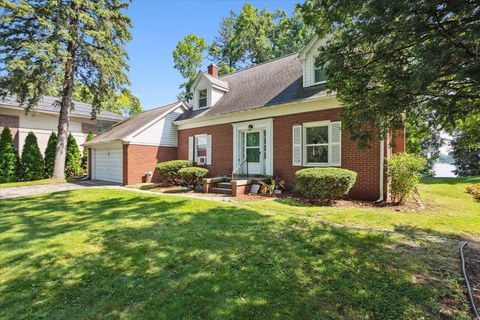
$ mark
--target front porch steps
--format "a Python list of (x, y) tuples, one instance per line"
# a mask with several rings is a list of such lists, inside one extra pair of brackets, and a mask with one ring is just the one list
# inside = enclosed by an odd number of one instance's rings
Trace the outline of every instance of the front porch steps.
[(261, 181), (268, 182), (270, 181), (270, 177), (262, 176), (252, 176), (236, 177), (233, 179), (227, 176), (222, 177), (208, 178), (203, 179), (203, 193), (225, 194), (230, 195), (234, 197), (241, 194), (249, 193), (251, 185), (257, 183)]

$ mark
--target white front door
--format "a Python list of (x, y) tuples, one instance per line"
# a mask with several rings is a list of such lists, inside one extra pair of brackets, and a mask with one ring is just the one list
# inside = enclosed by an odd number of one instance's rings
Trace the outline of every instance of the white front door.
[(248, 131), (244, 133), (244, 139), (243, 143), (244, 147), (244, 159), (246, 159), (248, 167), (248, 174), (264, 174), (264, 161), (265, 137), (265, 133), (264, 129), (259, 131)]

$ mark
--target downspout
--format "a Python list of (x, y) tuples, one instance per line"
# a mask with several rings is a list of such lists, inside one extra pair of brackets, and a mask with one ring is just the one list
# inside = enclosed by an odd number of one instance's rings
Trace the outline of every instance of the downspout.
[(380, 187), (379, 192), (380, 195), (378, 200), (374, 201), (376, 202), (380, 202), (384, 201), (384, 140), (382, 140), (384, 139), (380, 140), (380, 179), (379, 183)]

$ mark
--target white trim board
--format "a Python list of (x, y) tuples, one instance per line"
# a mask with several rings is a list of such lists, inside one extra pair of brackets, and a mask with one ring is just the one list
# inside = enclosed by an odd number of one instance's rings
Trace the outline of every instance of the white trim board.
[(263, 107), (252, 108), (245, 110), (235, 112), (197, 119), (195, 118), (185, 120), (175, 121), (174, 124), (177, 125), (177, 129), (180, 130), (203, 127), (207, 126), (245, 121), (279, 116), (296, 114), (315, 111), (333, 109), (342, 107), (339, 103), (334, 95), (329, 95), (324, 97), (313, 99), (308, 99), (280, 105)]

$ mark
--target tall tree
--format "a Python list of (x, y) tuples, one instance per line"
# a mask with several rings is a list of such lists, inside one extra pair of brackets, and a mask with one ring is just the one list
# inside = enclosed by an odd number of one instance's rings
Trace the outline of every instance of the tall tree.
[(71, 133), (69, 133), (67, 141), (67, 148), (65, 164), (65, 175), (68, 177), (77, 177), (82, 174), (81, 157), (81, 153), (77, 143), (75, 139)]
[(207, 47), (206, 40), (193, 34), (189, 34), (181, 41), (177, 45), (173, 52), (174, 66), (186, 81), (180, 85), (180, 88), (184, 90), (178, 95), (180, 100), (188, 101), (192, 98), (191, 87), (200, 67), (201, 67), (203, 59), (203, 54)]
[(131, 36), (128, 28), (131, 24), (130, 19), (124, 15), (124, 10), (128, 8), (129, 2), (121, 0), (101, 0), (97, 1), (81, 0), (49, 1), (42, 0), (12, 1), (2, 0), (0, 15), (0, 72), (6, 76), (0, 79), (0, 95), (15, 94), (19, 103), (25, 105), (27, 110), (33, 109), (41, 97), (47, 93), (49, 84), (61, 79), (61, 98), (58, 103), (60, 107), (55, 161), (53, 178), (64, 178), (65, 157), (70, 114), (73, 107), (72, 99), (76, 85), (84, 85), (92, 95), (93, 117), (104, 107), (115, 98), (115, 93), (124, 85), (129, 84), (125, 72), (128, 68), (126, 61), (128, 57), (124, 47)]
[(467, 117), (457, 121), (456, 126), (452, 133), (452, 139), (450, 143), (452, 150), (450, 154), (453, 158), (453, 164), (455, 168), (454, 172), (460, 176), (473, 176), (480, 175), (480, 117)]
[(46, 149), (44, 155), (45, 169), (45, 173), (46, 177), (51, 177), (53, 174), (54, 165), (55, 161), (55, 156), (57, 140), (57, 136), (55, 132), (52, 132), (49, 138)]
[(33, 132), (29, 132), (26, 137), (22, 152), (21, 165), (21, 170), (23, 177), (26, 181), (34, 180), (38, 180), (43, 178), (45, 174), (45, 163), (39, 148), (37, 138)]
[(328, 78), (328, 88), (336, 91), (338, 98), (345, 107), (343, 113), (345, 126), (361, 144), (367, 144), (376, 132), (370, 129), (372, 125), (381, 128), (382, 134), (402, 126), (405, 119), (398, 115), (405, 114), (431, 121), (445, 129), (451, 128), (457, 119), (480, 114), (480, 56), (478, 31), (480, 27), (480, 5), (478, 1), (442, 1), (430, 0), (406, 1), (354, 0), (350, 1), (316, 0), (307, 0), (300, 8), (307, 24), (315, 27), (318, 35), (323, 38), (328, 35), (327, 45), (321, 50), (319, 64), (325, 67)]
[(16, 180), (16, 170), (17, 156), (16, 152), (14, 148), (13, 140), (10, 129), (6, 125), (3, 129), (0, 136), (0, 183), (11, 182)]
[(425, 170), (422, 174), (429, 176), (434, 176), (434, 165), (436, 161), (440, 156), (440, 148), (444, 144), (444, 140), (441, 135), (441, 130), (434, 124), (417, 118), (415, 119), (408, 119), (406, 124), (407, 152), (421, 156), (426, 160)]

